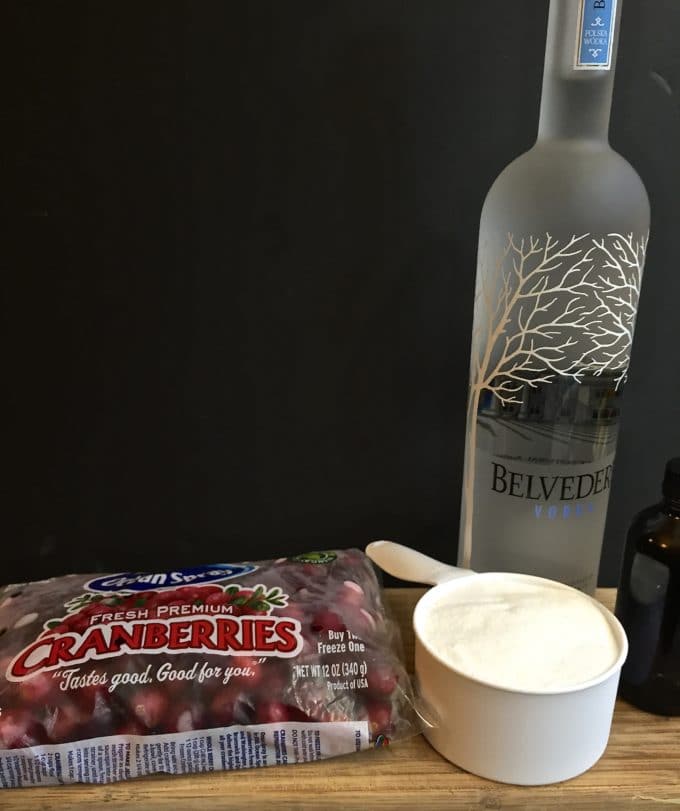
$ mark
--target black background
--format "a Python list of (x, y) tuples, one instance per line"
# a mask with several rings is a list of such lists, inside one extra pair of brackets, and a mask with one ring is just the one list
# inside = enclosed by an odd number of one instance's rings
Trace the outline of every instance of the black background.
[[(35, 2), (4, 0), (0, 11), (5, 90), (2, 97), (3, 365), (6, 440), (0, 582), (75, 571), (131, 569), (263, 557), (388, 537), (454, 562), (457, 537), (477, 229), (484, 194), (503, 165), (532, 144), (536, 128), (548, 3), (537, 0), (488, 0), (482, 3), (383, 0), (218, 2)], [(680, 374), (677, 361), (680, 260), (677, 236), (680, 123), (680, 4), (675, 0), (625, 0), (612, 123), (612, 144), (637, 167), (651, 195), (653, 227), (610, 508), (601, 583), (615, 583), (625, 528), (633, 512), (655, 499), (665, 457), (680, 452)]]

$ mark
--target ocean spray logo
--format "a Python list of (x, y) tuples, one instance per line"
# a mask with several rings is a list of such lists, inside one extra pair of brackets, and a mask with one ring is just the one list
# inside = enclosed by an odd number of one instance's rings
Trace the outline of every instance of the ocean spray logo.
[(151, 573), (142, 573), (136, 572), (112, 574), (93, 579), (85, 584), (85, 588), (91, 591), (104, 592), (119, 592), (123, 591), (136, 592), (169, 588), (185, 585), (196, 585), (229, 579), (254, 572), (258, 567), (250, 564), (215, 564), (181, 569), (169, 572)]
[[(579, 517), (594, 511), (593, 503), (588, 499), (610, 489), (612, 469), (611, 464), (593, 472), (574, 475), (537, 475), (511, 470), (499, 463), (493, 461), (492, 489), (496, 493), (542, 503), (534, 504), (534, 515), (536, 519), (544, 517), (549, 519)], [(553, 502), (560, 502), (559, 506)]]

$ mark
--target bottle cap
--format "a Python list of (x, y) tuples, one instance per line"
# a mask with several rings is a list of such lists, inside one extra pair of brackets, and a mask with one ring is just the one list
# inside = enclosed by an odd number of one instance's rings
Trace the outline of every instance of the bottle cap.
[(680, 501), (680, 457), (676, 457), (668, 461), (666, 465), (662, 489), (664, 497), (676, 501)]

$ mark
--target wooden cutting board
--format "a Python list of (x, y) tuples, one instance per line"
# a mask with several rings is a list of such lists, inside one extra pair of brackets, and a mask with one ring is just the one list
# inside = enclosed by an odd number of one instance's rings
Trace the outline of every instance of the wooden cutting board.
[[(642, 713), (619, 700), (616, 707), (609, 747), (599, 762), (587, 773), (564, 783), (542, 787), (516, 787), (490, 782), (461, 771), (439, 756), (421, 736), (382, 749), (311, 764), (177, 777), (156, 776), (102, 786), (83, 785), (0, 790), (1, 811), (62, 811), (72, 809), (115, 811), (119, 809), (198, 811), (214, 809), (299, 809), (303, 811), (359, 809), (511, 809), (617, 809), (656, 809), (680, 807), (680, 718), (671, 719)], [(405, 655), (411, 668), (413, 663), (412, 610), (423, 589), (387, 589), (387, 601), (402, 630)], [(598, 599), (611, 608), (615, 599), (614, 589), (598, 590)]]

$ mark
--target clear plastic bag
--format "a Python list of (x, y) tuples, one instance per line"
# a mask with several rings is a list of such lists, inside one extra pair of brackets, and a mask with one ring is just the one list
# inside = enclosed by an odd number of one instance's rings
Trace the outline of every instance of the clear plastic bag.
[(172, 572), (69, 576), (0, 588), (0, 786), (113, 781), (156, 772), (183, 773), (311, 761), (386, 744), (420, 731), (410, 681), (400, 657), (399, 629), (386, 615), (372, 564), (361, 551), (352, 549), (312, 553), (262, 562), (201, 566)]

